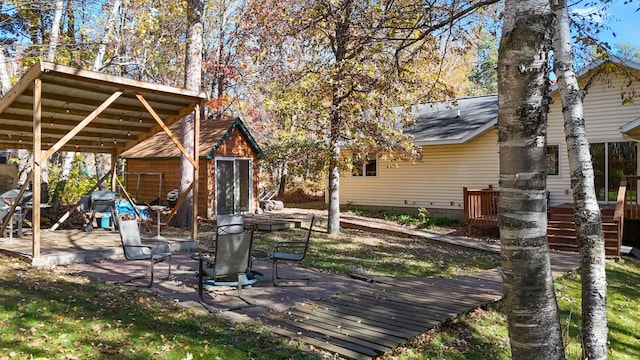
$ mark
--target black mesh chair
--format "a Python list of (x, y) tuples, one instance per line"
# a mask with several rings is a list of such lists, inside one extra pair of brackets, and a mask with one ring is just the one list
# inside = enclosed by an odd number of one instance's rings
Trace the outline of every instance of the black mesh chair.
[[(171, 277), (171, 254), (169, 244), (165, 242), (157, 244), (142, 244), (138, 222), (137, 220), (121, 220), (119, 222), (119, 229), (124, 255), (127, 260), (138, 260), (149, 261), (150, 265), (150, 281), (147, 287), (152, 287), (154, 279), (154, 265), (157, 263), (167, 261), (168, 265), (168, 273), (167, 278)], [(135, 278), (128, 281), (134, 280), (139, 278)]]
[(283, 261), (296, 262), (300, 262), (305, 259), (305, 257), (308, 251), (311, 235), (313, 231), (313, 227), (315, 220), (315, 214), (311, 219), (311, 220), (305, 241), (289, 241), (277, 243), (271, 256), (272, 264), (272, 277), (273, 285), (277, 287), (277, 280), (306, 280), (308, 284), (310, 280), (309, 278), (290, 278), (280, 277), (278, 274), (278, 263)]
[[(215, 244), (215, 251), (211, 254), (207, 256), (201, 254), (199, 258), (198, 287), (200, 302), (206, 309), (212, 312), (214, 311), (211, 305), (206, 302), (203, 296), (204, 290), (214, 286), (230, 286), (237, 287), (238, 297), (251, 306), (255, 305), (254, 301), (242, 295), (243, 287), (251, 286), (258, 281), (262, 280), (262, 274), (257, 272), (251, 271), (251, 251), (253, 240), (253, 231), (247, 230), (239, 233), (227, 234), (218, 234)], [(228, 310), (238, 309), (241, 307), (236, 307)]]

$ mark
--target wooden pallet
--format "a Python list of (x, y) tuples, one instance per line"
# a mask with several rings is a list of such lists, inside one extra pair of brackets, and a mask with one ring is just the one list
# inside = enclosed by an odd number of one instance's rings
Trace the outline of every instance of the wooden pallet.
[(386, 352), (416, 336), (426, 332), (444, 322), (476, 308), (498, 300), (502, 297), (502, 284), (499, 269), (494, 269), (471, 276), (465, 276), (453, 279), (409, 278), (404, 279), (377, 277), (367, 279), (377, 284), (373, 289), (355, 291), (336, 295), (329, 299), (304, 304), (285, 312), (271, 314), (263, 320), (274, 333), (290, 337), (349, 359), (371, 359)]

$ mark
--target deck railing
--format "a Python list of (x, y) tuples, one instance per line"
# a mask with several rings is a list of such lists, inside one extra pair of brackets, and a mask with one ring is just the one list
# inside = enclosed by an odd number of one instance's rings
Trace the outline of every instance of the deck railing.
[(467, 225), (468, 234), (471, 234), (472, 226), (493, 227), (498, 226), (498, 201), (500, 192), (491, 188), (487, 189), (479, 189), (471, 190), (465, 187), (463, 188), (464, 198), (464, 220)]
[[(625, 197), (623, 198), (625, 203), (625, 210), (624, 214), (627, 219), (638, 220), (640, 219), (640, 205), (638, 197), (638, 185), (640, 181), (640, 176), (624, 176), (625, 188)], [(622, 189), (622, 182), (621, 184), (621, 191)], [(620, 199), (620, 196), (617, 198)]]
[(627, 191), (627, 180), (622, 180), (620, 184), (618, 194), (614, 216), (614, 221), (618, 226), (618, 249), (620, 249), (622, 242), (625, 216), (627, 207), (626, 205)]

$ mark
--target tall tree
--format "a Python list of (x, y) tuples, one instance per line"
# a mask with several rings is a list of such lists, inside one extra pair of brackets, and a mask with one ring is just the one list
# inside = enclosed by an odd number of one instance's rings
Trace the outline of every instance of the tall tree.
[(528, 359), (533, 356), (543, 359), (565, 359), (557, 302), (554, 291), (550, 263), (550, 257), (546, 234), (547, 221), (546, 212), (546, 172), (545, 159), (547, 114), (548, 110), (549, 64), (548, 53), (551, 47), (554, 17), (547, 0), (507, 0), (505, 4), (504, 19), (498, 62), (499, 117), (498, 121), (500, 164), (500, 190), (499, 216), (504, 294), (513, 359)]
[(64, 1), (60, 0), (56, 0), (55, 3), (53, 20), (52, 21), (47, 54), (46, 61), (50, 62), (54, 62), (59, 39), (61, 21), (62, 17)]
[[(399, 131), (410, 122), (410, 117), (398, 109), (409, 104), (452, 96), (451, 89), (438, 80), (440, 57), (436, 55), (442, 40), (456, 31), (451, 25), (457, 25), (462, 17), (472, 14), (493, 1), (436, 2), (438, 6), (410, 0), (396, 1), (345, 0), (296, 2), (291, 1), (260, 0), (250, 2), (248, 24), (254, 24), (261, 48), (255, 51), (254, 59), (264, 66), (263, 76), (277, 75), (275, 82), (269, 77), (268, 82), (281, 86), (270, 91), (280, 104), (296, 103), (300, 112), (296, 116), (297, 128), (310, 129), (307, 133), (314, 140), (316, 153), (321, 156), (327, 169), (329, 201), (328, 218), (328, 232), (333, 235), (339, 232), (340, 207), (339, 188), (340, 172), (352, 166), (349, 156), (344, 156), (345, 150), (361, 159), (366, 158), (367, 152), (388, 155), (384, 160), (391, 161), (394, 154), (416, 154), (410, 140)], [(286, 97), (290, 95), (304, 97), (303, 101)]]
[(11, 83), (10, 77), (8, 69), (8, 63), (5, 56), (5, 49), (2, 47), (0, 47), (0, 86), (1, 84), (0, 92), (0, 96), (6, 94), (10, 89), (12, 84)]
[[(187, 18), (188, 26), (185, 65), (185, 75), (184, 84), (186, 89), (200, 91), (202, 74), (203, 24), (204, 0), (188, 0), (187, 5)], [(179, 192), (181, 196), (186, 192), (194, 181), (198, 181), (193, 177), (193, 166), (182, 153), (180, 160), (180, 183)], [(189, 154), (193, 154), (194, 148), (194, 116), (191, 114), (182, 119), (182, 144)], [(184, 227), (191, 226), (194, 214), (192, 210), (193, 200), (192, 191), (186, 197), (180, 209), (176, 218), (177, 224)], [(194, 161), (198, 161), (197, 154)]]
[(580, 88), (574, 69), (567, 0), (557, 0), (551, 2), (556, 19), (556, 26), (554, 40), (554, 68), (561, 97), (574, 203), (574, 216), (577, 241), (581, 256), (582, 310), (582, 331), (583, 359), (607, 359), (607, 353), (606, 278), (605, 267), (605, 246), (600, 208), (597, 200), (594, 182), (594, 172), (585, 129), (585, 122), (583, 110), (583, 99), (586, 93)]

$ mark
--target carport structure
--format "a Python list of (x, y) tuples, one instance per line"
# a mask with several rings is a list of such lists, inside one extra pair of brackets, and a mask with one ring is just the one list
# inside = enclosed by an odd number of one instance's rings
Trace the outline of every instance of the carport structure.
[[(109, 153), (112, 157), (110, 174), (115, 174), (115, 159), (119, 154), (156, 133), (164, 131), (185, 156), (193, 166), (194, 179), (198, 179), (198, 167), (197, 156), (199, 149), (200, 106), (207, 100), (205, 94), (179, 88), (133, 80), (46, 62), (38, 62), (22, 78), (0, 101), (0, 148), (26, 149), (31, 150), (33, 155), (29, 163), (31, 170), (29, 177), (32, 181), (33, 204), (41, 204), (41, 165), (57, 151), (69, 151), (95, 153)], [(190, 113), (194, 113), (194, 128), (193, 153), (189, 153), (167, 127)], [(40, 255), (40, 206), (33, 206), (32, 214), (33, 226), (32, 256), (35, 261)], [(192, 238), (196, 240), (197, 196), (197, 181), (190, 185), (193, 196), (193, 213)], [(117, 178), (111, 176), (111, 188), (115, 190)], [(12, 208), (7, 220), (16, 208)], [(2, 230), (8, 224), (5, 220)], [(25, 183), (21, 190), (27, 189)]]

